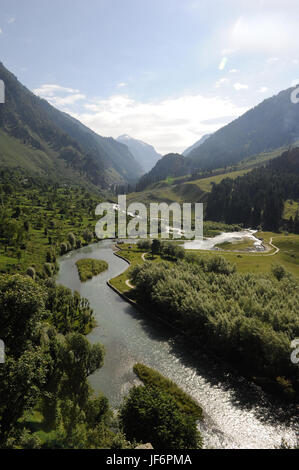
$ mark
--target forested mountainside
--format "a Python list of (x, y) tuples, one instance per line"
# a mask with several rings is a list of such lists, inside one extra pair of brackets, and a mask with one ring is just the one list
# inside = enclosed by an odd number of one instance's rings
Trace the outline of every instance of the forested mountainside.
[(187, 156), (191, 151), (197, 148), (205, 142), (212, 134), (206, 134), (202, 137), (192, 145), (190, 146), (185, 150), (182, 153), (183, 156)]
[(137, 185), (136, 191), (142, 191), (146, 187), (158, 181), (164, 180), (169, 177), (176, 177), (184, 175), (188, 173), (189, 169), (189, 161), (183, 156), (179, 154), (170, 153), (162, 157), (156, 164), (152, 170), (143, 176), (142, 176)]
[(192, 161), (195, 167), (204, 169), (222, 167), (234, 164), (242, 160), (247, 157), (277, 148), (290, 145), (299, 139), (299, 105), (291, 102), (291, 93), (295, 88), (289, 88), (266, 100), (251, 109), (240, 117), (216, 132), (211, 136), (201, 145), (190, 152), (188, 156)]
[[(235, 179), (226, 178), (218, 184), (214, 186), (208, 198), (206, 215), (208, 219), (230, 223), (242, 223), (246, 226), (251, 226), (256, 227), (260, 225), (265, 229), (270, 230), (276, 230), (281, 226), (284, 203), (287, 199), (299, 199), (299, 148), (295, 148), (285, 152), (279, 157), (272, 160), (266, 165)], [(298, 213), (295, 219), (291, 217), (288, 223), (290, 224), (289, 230), (299, 234), (299, 220)]]
[(36, 96), (20, 83), (15, 76), (11, 73), (0, 62), (0, 78), (5, 82), (5, 103), (0, 106), (0, 166), (5, 167), (17, 167), (22, 168), (31, 173), (51, 175), (59, 178), (70, 177), (75, 179), (82, 178), (98, 186), (105, 187), (111, 182), (131, 181), (138, 178), (143, 172), (127, 147), (111, 138), (105, 138), (98, 135), (68, 115), (57, 110), (47, 102)]

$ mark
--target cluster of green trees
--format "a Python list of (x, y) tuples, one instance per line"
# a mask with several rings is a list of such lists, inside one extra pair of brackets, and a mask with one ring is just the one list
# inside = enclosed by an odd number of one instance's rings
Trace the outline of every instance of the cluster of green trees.
[[(57, 447), (75, 447), (79, 445), (100, 446), (104, 427), (108, 421), (110, 411), (107, 400), (101, 395), (94, 395), (87, 381), (88, 376), (103, 365), (104, 349), (100, 344), (91, 346), (83, 335), (72, 330), (63, 335), (50, 323), (48, 308), (53, 300), (44, 286), (38, 284), (28, 276), (15, 275), (11, 276), (4, 275), (0, 279), (0, 325), (1, 337), (5, 344), (5, 363), (0, 366), (0, 446), (5, 447), (14, 447), (29, 439), (28, 429), (20, 421), (25, 412), (35, 407), (42, 410), (46, 423), (56, 430), (53, 445)], [(37, 436), (32, 445), (37, 447), (41, 445)]]
[(58, 184), (52, 181), (40, 178), (26, 177), (22, 174), (1, 170), (0, 175), (0, 272), (16, 272), (27, 273), (34, 278), (49, 277), (56, 273), (58, 268), (57, 257), (73, 249), (79, 248), (96, 240), (94, 230), (96, 219), (94, 211), (100, 199), (98, 195), (82, 188)]
[(163, 258), (168, 259), (183, 259), (185, 256), (185, 252), (184, 248), (175, 243), (166, 241), (162, 241), (159, 239), (155, 239), (151, 240), (141, 240), (137, 242), (137, 246), (140, 250), (151, 251), (152, 255), (159, 255)]
[[(0, 365), (0, 448), (134, 448), (138, 442), (151, 442), (155, 448), (194, 448), (201, 445), (201, 439), (196, 427), (196, 419), (201, 416), (201, 409), (173, 383), (155, 373), (155, 383), (132, 389), (122, 405), (118, 416), (114, 415), (106, 397), (99, 393), (95, 394), (88, 381), (88, 377), (102, 367), (105, 353), (102, 344), (91, 345), (85, 337), (87, 323), (92, 320), (92, 311), (87, 300), (61, 286), (56, 286), (53, 280), (35, 281), (30, 277), (17, 274), (0, 276), (0, 324), (1, 338), (5, 344), (5, 363)], [(30, 418), (33, 412), (42, 415), (41, 432), (37, 432)]]
[[(208, 199), (206, 211), (206, 217), (211, 220), (222, 221), (229, 223), (241, 223), (247, 226), (257, 227), (261, 225), (264, 230), (277, 231), (282, 225), (284, 202), (288, 199), (299, 199), (299, 150), (297, 148), (286, 152), (281, 156), (271, 161), (264, 167), (258, 168), (245, 175), (234, 180), (229, 178), (222, 180), (219, 184), (214, 185)], [(290, 220), (286, 227), (292, 231), (299, 232), (298, 216), (296, 221)]]
[(193, 337), (198, 346), (205, 346), (234, 363), (244, 375), (263, 378), (264, 384), (274, 390), (281, 391), (292, 400), (299, 391), (298, 367), (291, 363), (291, 341), (299, 335), (299, 294), (297, 281), (282, 268), (275, 266), (271, 275), (240, 274), (236, 272), (235, 267), (221, 257), (199, 257), (193, 254), (187, 254), (184, 260), (180, 260), (175, 263), (146, 263), (131, 269), (131, 281), (136, 287), (137, 300), (141, 303), (146, 303), (170, 323)]

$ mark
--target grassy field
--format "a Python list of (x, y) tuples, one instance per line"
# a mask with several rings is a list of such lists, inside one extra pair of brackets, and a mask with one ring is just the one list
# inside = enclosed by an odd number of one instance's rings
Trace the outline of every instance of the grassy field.
[(215, 245), (218, 248), (225, 251), (225, 250), (242, 251), (248, 251), (254, 248), (254, 241), (251, 239), (247, 238), (245, 239), (240, 241), (232, 242), (225, 242)]
[[(286, 270), (299, 278), (299, 235), (286, 235), (269, 232), (259, 232), (256, 236), (263, 239), (268, 245), (272, 237), (272, 242), (279, 250), (279, 252), (275, 254), (275, 248), (271, 248), (267, 253), (248, 253), (222, 252), (220, 251), (216, 253), (224, 257), (229, 261), (236, 264), (237, 270), (240, 272), (269, 273), (273, 264), (280, 264), (284, 266)], [(215, 251), (206, 252), (201, 250), (189, 250), (187, 251), (199, 253), (202, 256), (210, 256), (215, 255)]]
[[(125, 293), (131, 290), (131, 289), (126, 283), (129, 277), (129, 269), (139, 264), (145, 263), (142, 257), (143, 253), (144, 255), (144, 250), (139, 249), (136, 244), (123, 244), (119, 246), (120, 250), (118, 253), (119, 256), (130, 262), (130, 266), (125, 272), (118, 276), (110, 280), (110, 283), (121, 292)], [(158, 256), (152, 259), (151, 255), (147, 253), (144, 258), (156, 263), (158, 261), (162, 259)]]
[(295, 218), (297, 211), (299, 211), (299, 203), (296, 201), (291, 200), (287, 200), (284, 205), (283, 219), (288, 220), (292, 217)]
[[(239, 272), (266, 273), (270, 273), (272, 265), (277, 264), (283, 265), (287, 271), (299, 279), (299, 235), (287, 235), (268, 232), (260, 232), (255, 235), (264, 240), (265, 245), (268, 247), (268, 251), (263, 253), (244, 252), (244, 253), (229, 251), (227, 246), (225, 246), (225, 251), (187, 250), (188, 252), (197, 254), (204, 257), (209, 257), (217, 255), (223, 256), (230, 262), (235, 264)], [(130, 262), (132, 267), (145, 262), (142, 257), (144, 250), (139, 250), (136, 244), (124, 244), (120, 246), (121, 250), (118, 254)], [(129, 268), (125, 272), (110, 281), (113, 286), (123, 293), (128, 293), (131, 289), (126, 283), (129, 277)], [(160, 256), (156, 255), (152, 258), (151, 254), (147, 253), (144, 259), (153, 262), (158, 262), (162, 260)], [(277, 253), (275, 248), (269, 245), (271, 239), (274, 246), (280, 250)], [(237, 245), (233, 244), (231, 248), (233, 250), (237, 249)], [(246, 240), (242, 249), (247, 245)], [(239, 248), (243, 246), (239, 243)]]
[(76, 264), (81, 282), (85, 282), (95, 276), (108, 269), (108, 264), (106, 261), (89, 258), (85, 258), (77, 261)]

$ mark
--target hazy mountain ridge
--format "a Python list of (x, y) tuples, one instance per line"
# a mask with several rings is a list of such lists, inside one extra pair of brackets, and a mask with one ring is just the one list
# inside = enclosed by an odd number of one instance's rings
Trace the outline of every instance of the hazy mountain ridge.
[(162, 156), (161, 154), (157, 153), (153, 146), (142, 141), (137, 139), (135, 139), (126, 134), (119, 136), (116, 140), (127, 146), (132, 154), (143, 170), (143, 172), (147, 172), (151, 170), (157, 162)]
[(204, 135), (197, 141), (192, 145), (190, 146), (185, 150), (182, 153), (183, 156), (187, 156), (190, 152), (204, 143), (212, 134), (211, 132), (210, 134), (206, 134)]

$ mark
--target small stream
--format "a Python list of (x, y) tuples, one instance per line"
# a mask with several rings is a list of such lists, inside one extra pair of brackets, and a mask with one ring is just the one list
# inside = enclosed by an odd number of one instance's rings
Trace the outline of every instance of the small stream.
[[(280, 445), (283, 438), (291, 443), (295, 441), (295, 433), (298, 428), (294, 412), (290, 407), (270, 404), (265, 394), (257, 387), (229, 371), (206, 353), (195, 354), (181, 337), (174, 338), (173, 333), (157, 321), (145, 316), (125, 301), (106, 285), (106, 281), (122, 273), (128, 266), (126, 262), (113, 254), (112, 241), (106, 240), (70, 253), (60, 258), (60, 267), (57, 282), (78, 292), (89, 300), (98, 324), (87, 338), (93, 343), (100, 342), (105, 346), (106, 352), (104, 366), (91, 377), (90, 381), (94, 389), (102, 391), (108, 398), (113, 407), (117, 408), (131, 387), (139, 382), (131, 369), (136, 362), (141, 362), (156, 369), (175, 382), (199, 402), (204, 409), (205, 419), (200, 425), (205, 447), (210, 448), (273, 448)], [(80, 282), (75, 264), (77, 260), (86, 257), (91, 257), (108, 261), (109, 269), (85, 283)]]

